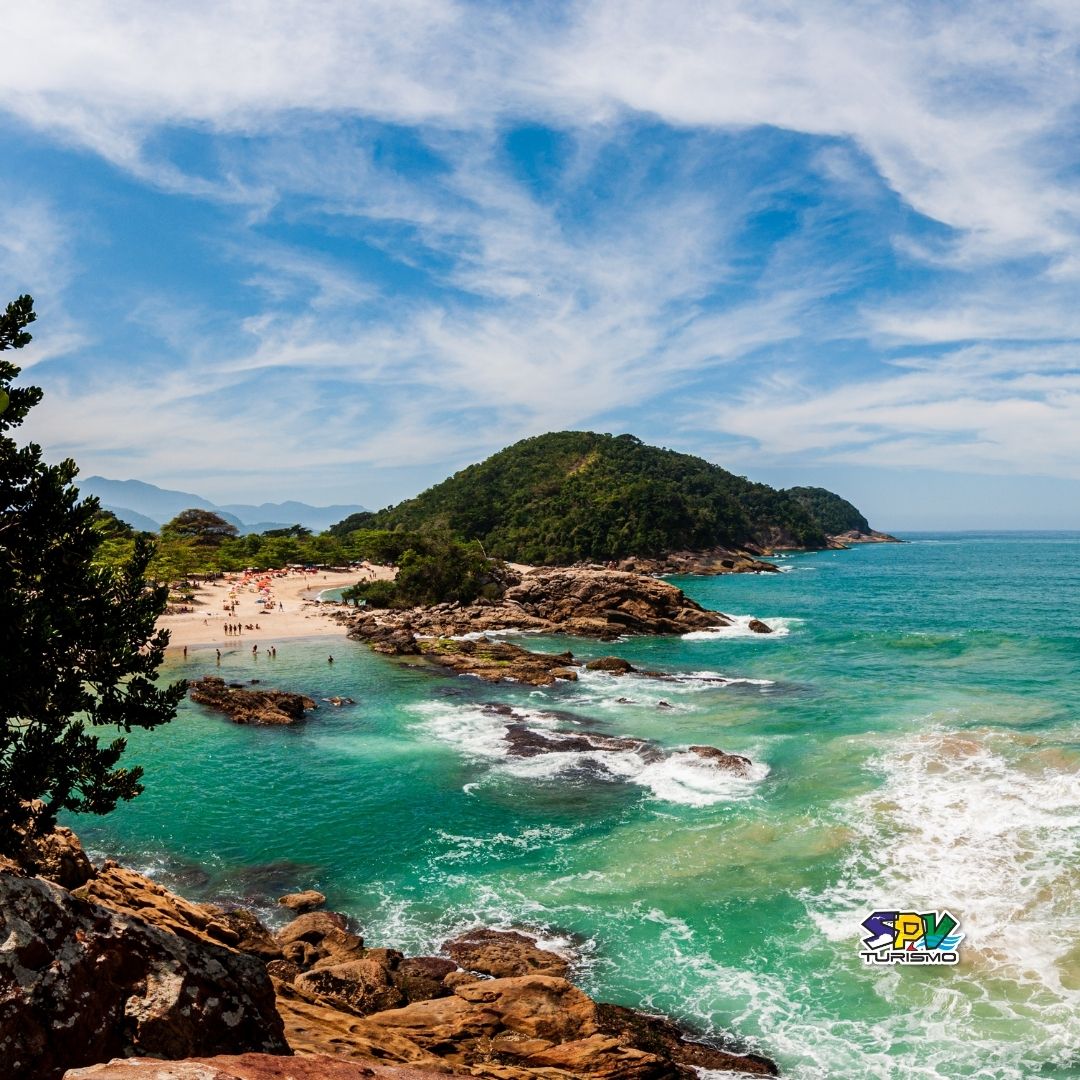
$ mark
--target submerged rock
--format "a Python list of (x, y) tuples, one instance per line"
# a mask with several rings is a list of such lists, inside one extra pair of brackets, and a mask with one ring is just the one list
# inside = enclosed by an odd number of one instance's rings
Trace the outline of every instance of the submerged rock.
[(741, 776), (748, 776), (753, 762), (748, 758), (741, 755), (728, 753), (712, 746), (698, 745), (689, 746), (689, 752), (694, 754), (717, 767)]
[(226, 684), (222, 678), (206, 676), (193, 683), (188, 692), (192, 701), (223, 712), (236, 723), (283, 726), (305, 721), (307, 712), (318, 708), (317, 703), (311, 698), (301, 694), (283, 691), (250, 690)]

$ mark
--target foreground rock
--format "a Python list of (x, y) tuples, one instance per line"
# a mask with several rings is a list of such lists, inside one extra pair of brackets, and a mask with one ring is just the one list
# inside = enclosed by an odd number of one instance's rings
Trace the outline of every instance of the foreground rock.
[(64, 1074), (63, 1080), (372, 1080), (377, 1077), (381, 1080), (444, 1080), (440, 1075), (409, 1069), (394, 1069), (370, 1066), (324, 1055), (311, 1055), (283, 1057), (263, 1054), (245, 1054), (195, 1058), (169, 1062), (134, 1059), (115, 1059), (107, 1063), (71, 1070)]
[(224, 713), (237, 724), (290, 725), (306, 720), (306, 713), (319, 707), (313, 699), (300, 694), (283, 691), (257, 691), (228, 685), (219, 677), (207, 676), (190, 685), (189, 696), (194, 701)]
[[(303, 912), (274, 936), (250, 913), (191, 903), (111, 862), (81, 885), (77, 895), (4, 863), (0, 873), (0, 1033), (5, 1080), (56, 1080), (68, 1068), (67, 1080), (403, 1080), (434, 1080), (451, 1072), (489, 1080), (697, 1080), (696, 1067), (760, 1076), (776, 1074), (768, 1060), (689, 1040), (672, 1022), (618, 1006), (598, 1004), (566, 980), (568, 962), (519, 932), (476, 928), (443, 944), (444, 957), (407, 957), (395, 949), (369, 948), (343, 915), (324, 911)], [(61, 838), (70, 857), (77, 838)]]
[(0, 1042), (6, 1080), (53, 1080), (67, 1068), (133, 1054), (172, 1058), (249, 1051), (284, 1053), (288, 1051), (269, 976), (259, 960), (223, 947), (187, 940), (137, 919), (80, 900), (51, 882), (0, 871)]

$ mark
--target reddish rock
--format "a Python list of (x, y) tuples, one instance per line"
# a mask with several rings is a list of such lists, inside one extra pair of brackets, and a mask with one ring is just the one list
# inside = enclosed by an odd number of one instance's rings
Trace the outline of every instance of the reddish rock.
[(255, 958), (201, 941), (187, 940), (135, 919), (77, 899), (61, 888), (42, 879), (0, 874), (0, 1039), (5, 1080), (54, 1080), (67, 1069), (130, 1053), (171, 1058), (248, 1051), (283, 1053), (288, 1051), (266, 968)]
[(470, 931), (444, 943), (442, 948), (460, 967), (496, 978), (507, 978), (535, 974), (565, 976), (568, 969), (567, 961), (555, 953), (539, 948), (534, 939), (514, 931), (501, 931), (480, 928)]
[(325, 1055), (300, 1055), (285, 1057), (261, 1054), (245, 1054), (194, 1058), (171, 1062), (143, 1059), (119, 1059), (86, 1068), (69, 1070), (62, 1080), (374, 1080), (430, 1080), (433, 1076), (443, 1080), (443, 1076), (412, 1069), (372, 1066)]
[(189, 696), (195, 702), (225, 713), (234, 723), (281, 726), (295, 724), (306, 719), (307, 712), (319, 708), (313, 699), (300, 694), (282, 691), (257, 691), (240, 688), (238, 684), (226, 684), (223, 679), (213, 676), (206, 676), (193, 683), (189, 689)]
[(298, 914), (306, 913), (323, 907), (326, 901), (325, 895), (313, 889), (309, 889), (300, 892), (286, 895), (278, 898), (278, 904)]

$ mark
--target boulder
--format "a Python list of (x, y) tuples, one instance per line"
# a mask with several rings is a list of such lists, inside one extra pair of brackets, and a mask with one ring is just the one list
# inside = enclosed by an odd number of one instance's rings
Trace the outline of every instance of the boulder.
[(325, 964), (297, 976), (293, 983), (295, 990), (302, 996), (312, 1001), (328, 1004), (360, 1016), (398, 1007), (406, 1003), (405, 995), (392, 979), (392, 967), (403, 958), (402, 953), (386, 949), (366, 950), (364, 957), (339, 964)]
[(741, 776), (747, 776), (753, 761), (743, 755), (731, 754), (711, 746), (694, 745), (689, 747), (689, 752), (693, 753), (702, 759), (717, 767)]
[(309, 889), (300, 892), (284, 895), (278, 899), (278, 904), (298, 914), (310, 912), (322, 907), (326, 901), (325, 895), (313, 889)]
[(631, 673), (636, 670), (627, 660), (615, 656), (605, 656), (588, 662), (585, 666), (588, 671), (602, 671), (618, 675)]
[(32, 836), (25, 840), (18, 862), (30, 872), (54, 882), (67, 889), (78, 888), (95, 875), (95, 869), (84, 851), (78, 838), (71, 829), (61, 826), (57, 826), (43, 836)]
[(539, 948), (534, 939), (518, 932), (480, 928), (465, 933), (442, 944), (442, 950), (463, 968), (496, 978), (505, 978), (536, 974), (565, 976), (568, 969), (567, 961), (553, 952)]
[(365, 952), (363, 939), (347, 929), (347, 919), (338, 913), (317, 911), (300, 915), (276, 934), (275, 938), (284, 959), (296, 965), (302, 972), (318, 965), (326, 966), (343, 963), (360, 958)]
[(477, 640), (425, 639), (417, 643), (421, 653), (427, 660), (460, 674), (472, 675), (489, 682), (513, 681), (538, 686), (548, 686), (561, 679), (571, 681), (577, 680), (577, 673), (567, 668), (565, 655), (535, 653), (508, 642), (493, 641), (483, 637)]
[(0, 1047), (6, 1080), (54, 1080), (67, 1069), (130, 1054), (174, 1058), (233, 1052), (288, 1053), (281, 1020), (276, 1011), (272, 986), (263, 964), (254, 958), (213, 944), (179, 937), (138, 919), (78, 899), (52, 882), (0, 872)]
[(754, 618), (749, 621), (748, 628), (752, 632), (760, 634), (768, 634), (773, 633), (773, 629), (761, 620)]
[(236, 723), (280, 726), (294, 724), (304, 720), (308, 711), (319, 708), (311, 697), (291, 692), (244, 689), (237, 684), (226, 684), (223, 679), (213, 676), (206, 676), (193, 683), (189, 689), (189, 696), (195, 702), (223, 712)]

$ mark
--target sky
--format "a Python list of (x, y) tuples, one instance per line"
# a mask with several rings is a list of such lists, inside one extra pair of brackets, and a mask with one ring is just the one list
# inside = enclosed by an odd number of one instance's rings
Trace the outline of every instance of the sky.
[(926, 3), (627, 0), (534, 3), (439, 0), (259, 0), (167, 3), (39, 0), (7, 10), (0, 80), (0, 298), (31, 292), (40, 318), (19, 362), (47, 395), (22, 428), (52, 459), (73, 456), (84, 472), (193, 490), (215, 501), (397, 502), (519, 438), (565, 428), (631, 433), (772, 484), (822, 484), (850, 498), (882, 529), (1080, 528), (1080, 7), (1074, 1)]

